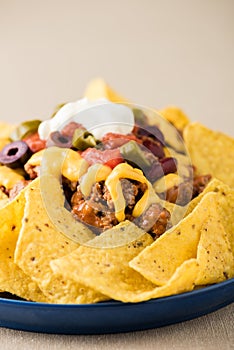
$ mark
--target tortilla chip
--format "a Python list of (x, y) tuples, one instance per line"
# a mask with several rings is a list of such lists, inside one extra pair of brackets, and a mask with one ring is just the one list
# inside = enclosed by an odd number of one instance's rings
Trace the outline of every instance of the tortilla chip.
[(216, 203), (214, 199), (215, 193), (210, 193), (205, 196), (194, 210), (194, 211), (175, 226), (168, 230), (151, 245), (148, 247), (134, 259), (130, 262), (130, 266), (140, 273), (151, 282), (160, 285), (165, 285), (175, 272), (176, 270), (183, 262), (192, 258), (196, 258), (197, 252), (197, 248), (200, 238), (200, 232), (203, 222), (211, 215), (212, 211), (216, 209)]
[[(124, 220), (117, 225), (105, 231), (100, 235), (91, 240), (86, 243), (87, 246), (97, 248), (115, 248), (123, 246), (125, 246), (131, 242), (133, 242), (137, 240), (142, 237), (143, 234), (145, 234), (145, 231), (144, 231), (133, 223), (128, 220)], [(152, 244), (153, 240), (149, 238)]]
[(17, 240), (22, 223), (21, 222), (23, 217), (25, 202), (24, 191), (22, 191), (15, 199), (0, 210), (0, 285), (0, 289), (11, 293), (25, 299), (39, 301), (46, 301), (46, 298), (41, 291), (36, 283), (19, 268), (14, 262), (14, 254)]
[(164, 136), (166, 145), (169, 146), (169, 150), (174, 150), (174, 152), (178, 152), (181, 153), (186, 154), (186, 150), (183, 139), (182, 138), (178, 130), (160, 114), (160, 112), (154, 109), (149, 108), (147, 109), (142, 109), (144, 113), (147, 117), (147, 123), (150, 125), (156, 125), (160, 129)]
[(14, 128), (15, 126), (11, 124), (3, 122), (0, 122), (0, 139), (8, 139), (11, 132)]
[(234, 256), (232, 252), (229, 240), (222, 224), (220, 221), (217, 211), (213, 213), (214, 216), (205, 221), (202, 227), (200, 240), (198, 246), (197, 256), (197, 260), (199, 264), (199, 271), (198, 276), (196, 280), (196, 285), (203, 285), (221, 282), (225, 280), (234, 276)]
[(217, 210), (226, 233), (227, 233), (228, 239), (230, 243), (233, 254), (234, 254), (234, 222), (233, 218), (234, 208), (234, 190), (227, 194), (223, 193), (221, 194), (217, 194), (217, 204), (218, 208)]
[(10, 141), (8, 138), (0, 138), (0, 152), (8, 143), (9, 145)]
[(214, 178), (210, 180), (210, 181), (202, 192), (190, 202), (186, 210), (186, 215), (187, 215), (193, 211), (193, 210), (198, 204), (205, 195), (210, 192), (220, 193), (224, 192), (225, 193), (229, 193), (230, 191), (230, 187), (219, 180), (215, 178)]
[(172, 295), (193, 290), (195, 286), (196, 277), (199, 269), (199, 265), (196, 259), (191, 259), (184, 262), (181, 266), (177, 268), (175, 272), (165, 285), (160, 287), (156, 287), (155, 289), (150, 292), (146, 292), (141, 295), (133, 297), (131, 301), (136, 302), (148, 300), (154, 298), (158, 298)]
[(73, 281), (57, 276), (55, 276), (49, 265), (51, 260), (62, 257), (76, 249), (79, 245), (68, 238), (58, 231), (50, 220), (44, 207), (40, 191), (40, 186), (38, 183), (37, 186), (29, 187), (25, 192), (26, 203), (22, 227), (17, 244), (15, 254), (15, 261), (22, 269), (29, 276), (35, 281), (51, 303), (89, 303), (107, 299), (107, 297), (93, 290)]
[(190, 121), (189, 119), (182, 110), (177, 107), (173, 106), (169, 106), (171, 107), (168, 107), (159, 111), (160, 114), (171, 123), (179, 130), (183, 130), (185, 127)]
[(0, 200), (2, 200), (8, 198), (8, 197), (0, 188)]
[(7, 195), (0, 189), (0, 208), (4, 207), (9, 201), (9, 199)]
[(95, 79), (92, 79), (86, 88), (84, 96), (91, 100), (96, 100), (101, 98), (105, 98), (112, 102), (123, 103), (128, 103), (127, 99), (124, 98), (114, 91), (103, 79), (99, 78)]
[(108, 230), (93, 240), (88, 242), (89, 246), (81, 246), (76, 250), (70, 254), (60, 259), (55, 260), (50, 263), (52, 268), (57, 274), (62, 274), (64, 279), (70, 278), (91, 288), (96, 288), (99, 292), (109, 296), (110, 298), (123, 301), (130, 301), (135, 294), (140, 294), (147, 291), (152, 291), (156, 286), (147, 280), (137, 272), (130, 268), (128, 263), (147, 246), (153, 242), (152, 237), (130, 222), (125, 222), (125, 224), (119, 225), (119, 231), (116, 235), (117, 245), (119, 240), (118, 234), (122, 236), (121, 241), (125, 235), (128, 234), (128, 230), (124, 230), (124, 226), (126, 227), (130, 226), (133, 230), (137, 230), (142, 233), (141, 237), (133, 242), (123, 246), (114, 248), (99, 248), (103, 245), (106, 245), (106, 236), (110, 236)]
[(185, 215), (186, 211), (186, 207), (180, 206), (176, 204), (167, 201), (163, 201), (162, 206), (167, 209), (170, 213), (171, 217), (170, 218), (171, 224), (174, 226), (178, 224), (183, 218)]
[(198, 174), (209, 174), (227, 184), (231, 187), (234, 187), (234, 139), (220, 132), (213, 131), (198, 123), (191, 123), (184, 130), (184, 139), (188, 149), (192, 162), (195, 166)]
[(233, 218), (234, 208), (234, 190), (227, 185), (216, 179), (210, 180), (210, 182), (201, 194), (197, 197), (192, 200), (189, 205), (186, 214), (190, 214), (206, 194), (212, 192), (218, 195), (215, 198), (217, 204), (217, 211), (228, 237), (234, 255), (234, 222)]
[(65, 200), (62, 187), (59, 180), (55, 176), (47, 174), (40, 177), (41, 197), (45, 210), (47, 214), (47, 217), (52, 218), (53, 224), (58, 231), (63, 232), (73, 241), (82, 244), (94, 238), (95, 234), (86, 226), (81, 223), (74, 218), (71, 214), (64, 206), (64, 202)]
[[(113, 251), (108, 249), (105, 256), (102, 250), (98, 250), (88, 251), (88, 260), (85, 266), (80, 258), (80, 253), (82, 258), (86, 258), (86, 254), (80, 248), (66, 257), (51, 262), (51, 265), (55, 272), (63, 273), (64, 277), (70, 277), (78, 281), (81, 280), (88, 286), (95, 286), (98, 290), (103, 291), (113, 299), (125, 302), (139, 302), (148, 300), (154, 298), (158, 298), (188, 291), (190, 291), (194, 288), (198, 270), (198, 264), (195, 258), (184, 262), (176, 271), (166, 285), (158, 287), (146, 280), (140, 275), (129, 267), (127, 263), (134, 250), (140, 248), (136, 246), (137, 242), (145, 245), (147, 238), (145, 234), (141, 240), (135, 242), (133, 245)], [(80, 268), (80, 263), (82, 263), (82, 268)], [(78, 257), (78, 263), (75, 262)]]

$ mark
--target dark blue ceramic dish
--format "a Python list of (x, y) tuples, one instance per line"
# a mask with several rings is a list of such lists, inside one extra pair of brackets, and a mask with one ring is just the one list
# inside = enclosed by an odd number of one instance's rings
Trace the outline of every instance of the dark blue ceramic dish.
[(20, 330), (48, 333), (65, 334), (96, 334), (113, 333), (134, 331), (154, 328), (172, 324), (192, 319), (206, 314), (216, 310), (234, 302), (234, 278), (224, 282), (199, 289), (194, 291), (168, 297), (161, 298), (139, 303), (104, 302), (96, 304), (79, 305), (71, 304), (73, 305), (37, 303), (11, 299), (5, 296), (0, 299), (0, 326)]

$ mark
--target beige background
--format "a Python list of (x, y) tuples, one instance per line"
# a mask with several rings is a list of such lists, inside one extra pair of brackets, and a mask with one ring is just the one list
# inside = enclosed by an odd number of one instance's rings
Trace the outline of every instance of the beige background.
[(87, 1), (75, 0), (30, 0), (0, 0), (0, 41), (1, 45), (0, 62), (0, 119), (16, 121), (26, 118), (47, 118), (56, 104), (63, 101), (72, 101), (82, 96), (86, 84), (93, 77), (102, 76), (118, 91), (130, 99), (140, 104), (160, 108), (170, 104), (175, 104), (183, 108), (193, 120), (199, 120), (209, 126), (234, 135), (234, 0), (228, 0), (111, 0)]
[[(98, 76), (103, 77), (119, 92), (137, 103), (160, 108), (170, 104), (175, 104), (183, 108), (193, 120), (199, 120), (209, 126), (234, 135), (234, 0), (164, 0), (122, 0), (114, 1), (102, 0), (96, 1), (82, 0), (40, 0), (0, 0), (0, 119), (13, 122), (31, 118), (47, 118), (57, 103), (65, 101), (71, 101), (81, 97), (88, 80)], [(216, 349), (233, 349), (233, 321), (234, 304), (214, 313), (189, 322), (144, 332), (103, 336), (56, 336), (14, 331), (0, 328), (0, 349), (44, 349)]]

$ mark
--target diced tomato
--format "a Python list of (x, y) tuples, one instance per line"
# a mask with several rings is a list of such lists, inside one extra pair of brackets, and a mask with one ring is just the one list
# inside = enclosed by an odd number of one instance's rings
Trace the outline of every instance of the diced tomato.
[(85, 129), (82, 125), (83, 124), (80, 124), (75, 122), (71, 122), (69, 123), (61, 130), (61, 134), (66, 136), (73, 137), (75, 130), (79, 128), (80, 129), (86, 130)]
[(105, 134), (102, 139), (102, 143), (105, 145), (105, 149), (114, 149), (120, 147), (131, 140), (133, 140), (140, 144), (143, 142), (134, 135), (133, 134), (123, 135), (125, 134), (111, 133), (112, 132)]
[(123, 162), (124, 162), (124, 160), (120, 153), (119, 149), (107, 150), (102, 151), (94, 148), (88, 148), (88, 149), (84, 151), (81, 155), (90, 165), (98, 163), (107, 165), (113, 169), (114, 167)]
[(129, 134), (125, 135), (126, 134), (121, 134), (109, 132), (110, 133), (107, 133), (103, 136), (102, 141), (104, 144), (107, 141), (117, 139), (121, 139), (126, 140), (128, 141), (133, 140), (139, 143), (142, 143), (142, 140), (141, 140), (134, 135), (133, 134)]
[(36, 132), (25, 138), (24, 139), (23, 141), (25, 141), (33, 153), (35, 153), (45, 148), (46, 146), (46, 141), (39, 138), (39, 136), (38, 132)]

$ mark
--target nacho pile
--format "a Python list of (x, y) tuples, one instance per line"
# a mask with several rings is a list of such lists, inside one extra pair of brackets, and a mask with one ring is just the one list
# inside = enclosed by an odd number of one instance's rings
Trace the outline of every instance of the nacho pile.
[[(94, 102), (104, 98), (110, 112), (123, 113), (130, 121), (134, 113), (135, 123), (132, 133), (122, 127), (117, 134), (115, 125), (104, 133), (98, 129), (91, 132), (73, 120), (61, 130), (54, 129), (62, 117), (78, 106), (83, 114), (83, 121), (89, 117), (82, 111), (85, 100), (78, 101), (76, 105), (62, 104), (51, 119), (42, 126), (40, 121), (25, 122), (18, 128), (5, 123), (0, 124), (0, 291), (10, 293), (23, 299), (38, 302), (70, 304), (83, 304), (114, 300), (125, 302), (139, 302), (190, 291), (194, 289), (221, 282), (234, 277), (234, 172), (234, 141), (231, 137), (209, 129), (198, 123), (192, 123), (182, 110), (176, 107), (168, 107), (157, 112), (161, 116), (155, 125), (155, 111), (129, 107), (130, 102), (118, 94), (101, 79), (96, 79), (89, 84), (85, 92), (85, 97)], [(8, 162), (8, 158), (17, 156), (25, 142), (28, 146), (27, 159)], [(114, 107), (115, 102), (121, 103), (120, 109)]]

